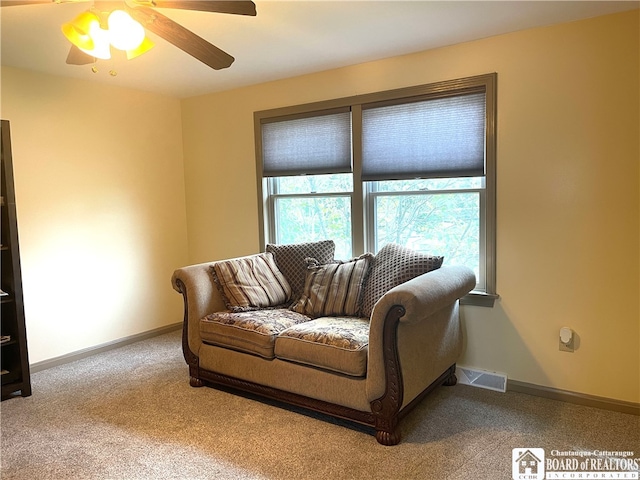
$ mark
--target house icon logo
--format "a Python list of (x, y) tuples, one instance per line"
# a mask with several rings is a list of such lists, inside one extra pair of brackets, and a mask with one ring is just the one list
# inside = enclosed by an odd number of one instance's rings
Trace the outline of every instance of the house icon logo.
[(545, 451), (541, 448), (516, 448), (512, 450), (512, 478), (515, 480), (542, 480), (545, 478), (544, 463)]

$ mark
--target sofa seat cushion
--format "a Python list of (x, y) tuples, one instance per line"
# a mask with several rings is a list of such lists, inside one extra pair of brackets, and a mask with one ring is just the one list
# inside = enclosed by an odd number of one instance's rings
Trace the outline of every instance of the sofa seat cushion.
[(310, 318), (287, 309), (267, 309), (244, 312), (219, 312), (208, 315), (200, 320), (200, 334), (203, 342), (258, 355), (268, 359), (274, 359), (274, 344), (276, 336), (283, 331), (292, 326), (309, 321)]
[(309, 365), (357, 377), (364, 377), (366, 373), (369, 336), (369, 319), (350, 317), (322, 317), (310, 321), (294, 325), (281, 332), (275, 340), (275, 354), (277, 358)]

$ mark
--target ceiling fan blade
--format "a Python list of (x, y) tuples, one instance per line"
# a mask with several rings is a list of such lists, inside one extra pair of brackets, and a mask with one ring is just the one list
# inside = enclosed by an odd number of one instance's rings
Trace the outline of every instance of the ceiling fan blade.
[(256, 16), (256, 7), (253, 1), (230, 1), (198, 0), (133, 0), (140, 5), (152, 6), (158, 8), (167, 8), (191, 10), (232, 14)]
[(149, 30), (210, 67), (217, 70), (229, 67), (235, 61), (233, 57), (187, 29), (183, 27), (167, 17), (147, 7), (137, 7), (128, 9), (131, 16)]
[(66, 63), (72, 65), (85, 65), (95, 63), (95, 58), (83, 52), (76, 46), (72, 45), (66, 60)]

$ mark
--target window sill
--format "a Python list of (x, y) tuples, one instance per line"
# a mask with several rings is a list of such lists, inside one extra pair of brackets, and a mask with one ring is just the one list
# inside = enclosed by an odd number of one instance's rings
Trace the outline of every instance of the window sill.
[(484, 292), (478, 291), (473, 291), (460, 299), (460, 305), (468, 305), (486, 307), (492, 308), (495, 302), (500, 296), (496, 294), (489, 294)]

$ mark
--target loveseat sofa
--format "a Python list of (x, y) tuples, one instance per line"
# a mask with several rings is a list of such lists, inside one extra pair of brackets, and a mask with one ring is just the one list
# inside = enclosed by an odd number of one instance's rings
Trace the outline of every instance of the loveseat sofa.
[(184, 298), (183, 354), (189, 367), (190, 383), (194, 387), (222, 385), (374, 427), (378, 443), (395, 446), (400, 440), (398, 421), (434, 387), (456, 384), (455, 364), (462, 350), (462, 334), (459, 319), (459, 299), (475, 287), (474, 273), (465, 267), (442, 266), (442, 257), (424, 255), (393, 244), (385, 245), (377, 255), (366, 254), (346, 262), (335, 262), (333, 240), (294, 245), (268, 245), (265, 253), (183, 267), (174, 272), (172, 285)]

